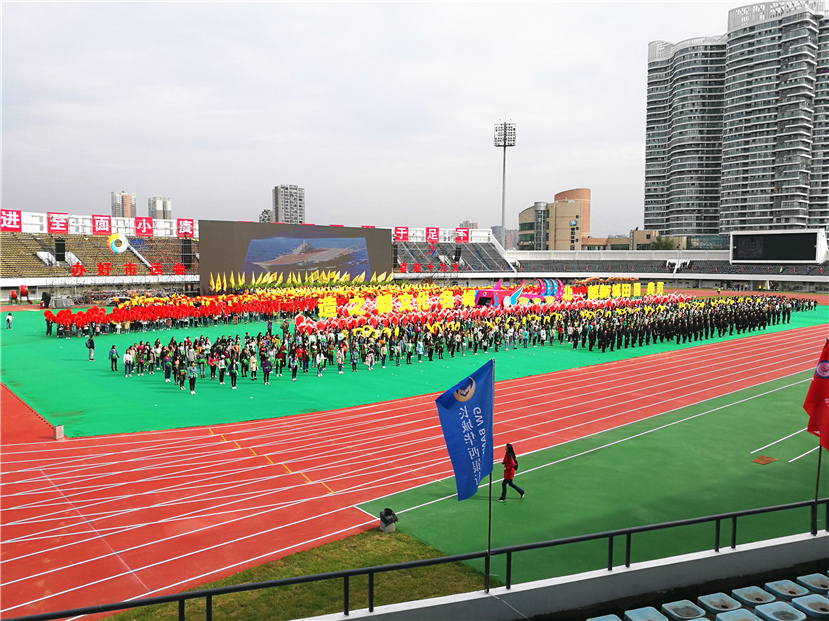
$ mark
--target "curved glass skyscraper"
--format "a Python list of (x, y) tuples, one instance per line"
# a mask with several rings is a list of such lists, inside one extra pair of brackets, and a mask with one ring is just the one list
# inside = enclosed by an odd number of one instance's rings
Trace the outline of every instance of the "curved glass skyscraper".
[(648, 100), (646, 156), (645, 226), (670, 235), (722, 233), (739, 230), (829, 227), (829, 164), (826, 153), (829, 124), (829, 26), (824, 17), (824, 0), (792, 0), (785, 2), (763, 2), (729, 11), (727, 34), (721, 37), (692, 39), (675, 45), (659, 41), (649, 45)]

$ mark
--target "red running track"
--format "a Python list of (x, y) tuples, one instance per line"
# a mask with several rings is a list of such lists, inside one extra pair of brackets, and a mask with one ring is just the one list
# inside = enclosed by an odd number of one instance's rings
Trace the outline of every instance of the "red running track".
[[(65, 442), (43, 441), (2, 445), (2, 586), (0, 592), (3, 618), (178, 592), (289, 554), (368, 529), (378, 522), (354, 505), (451, 476), (432, 394), (342, 410), (220, 426), (79, 439)], [(764, 334), (664, 354), (496, 383), (495, 446), (508, 440), (518, 445), (522, 454), (566, 442), (812, 368), (826, 332), (826, 325), (774, 334)]]

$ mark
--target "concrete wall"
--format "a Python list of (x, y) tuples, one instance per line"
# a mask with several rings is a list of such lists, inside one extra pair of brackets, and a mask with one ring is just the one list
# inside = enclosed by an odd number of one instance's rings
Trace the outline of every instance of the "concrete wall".
[[(829, 533), (822, 531), (816, 537), (806, 534), (742, 545), (734, 550), (727, 548), (717, 552), (702, 552), (636, 564), (628, 568), (615, 568), (612, 572), (603, 570), (518, 585), (509, 590), (502, 588), (492, 589), (489, 594), (477, 592), (376, 608), (372, 614), (366, 609), (351, 612), (349, 616), (337, 614), (314, 617), (314, 621), (341, 621), (360, 619), (391, 621), (455, 621), (459, 619), (477, 619), (481, 621), (509, 621), (544, 614), (562, 613), (639, 595), (656, 594), (671, 589), (691, 586), (701, 583), (769, 572), (805, 563), (827, 561), (829, 557)], [(520, 554), (514, 558), (513, 563), (520, 562)]]

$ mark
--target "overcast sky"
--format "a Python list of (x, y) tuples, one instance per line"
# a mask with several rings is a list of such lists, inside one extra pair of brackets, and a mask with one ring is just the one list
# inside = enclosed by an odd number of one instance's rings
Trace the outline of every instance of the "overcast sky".
[(468, 218), (484, 228), (501, 223), (502, 150), (493, 146), (493, 124), (505, 118), (517, 124), (517, 145), (507, 151), (507, 227), (516, 229), (518, 212), (563, 190), (585, 187), (592, 189), (592, 236), (622, 234), (643, 223), (647, 43), (725, 34), (728, 10), (751, 2), (437, 3), (2, 3), (3, 207), (30, 211), (64, 211), (75, 214), (109, 214), (111, 191), (136, 192), (141, 216), (151, 196), (171, 197), (175, 217), (254, 221), (271, 203), (271, 189), (281, 183), (305, 187), (308, 223), (452, 228)]

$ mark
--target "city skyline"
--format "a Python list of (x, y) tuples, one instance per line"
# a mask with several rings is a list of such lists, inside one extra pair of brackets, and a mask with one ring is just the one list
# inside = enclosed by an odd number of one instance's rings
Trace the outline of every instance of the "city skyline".
[[(651, 40), (675, 41), (726, 31), (727, 12), (748, 2), (650, 3), (444, 4), (321, 4), (11, 3), (4, 6), (4, 84), (3, 201), (6, 208), (45, 212), (55, 191), (66, 197), (66, 212), (95, 213), (99, 195), (123, 186), (140, 196), (155, 196), (159, 186), (176, 199), (179, 217), (254, 221), (271, 203), (274, 174), (308, 190), (315, 198), (306, 220), (319, 224), (450, 227), (467, 218), (487, 229), (500, 222), (501, 156), (492, 145), (492, 125), (504, 119), (517, 124), (516, 148), (510, 149), (506, 183), (507, 229), (517, 228), (518, 213), (538, 201), (550, 201), (561, 187), (591, 187), (594, 235), (620, 234), (643, 224), (647, 50)], [(143, 37), (122, 38), (118, 26), (126, 22)]]

